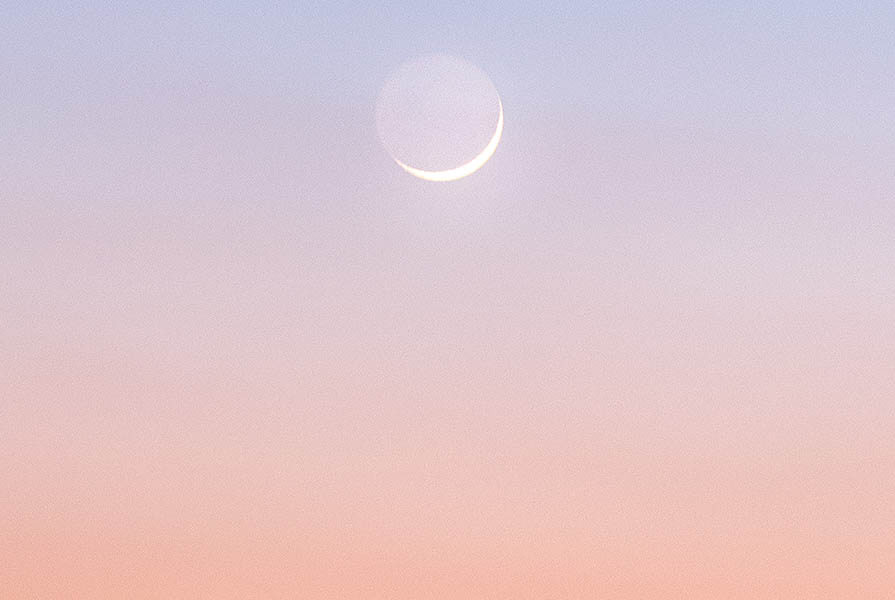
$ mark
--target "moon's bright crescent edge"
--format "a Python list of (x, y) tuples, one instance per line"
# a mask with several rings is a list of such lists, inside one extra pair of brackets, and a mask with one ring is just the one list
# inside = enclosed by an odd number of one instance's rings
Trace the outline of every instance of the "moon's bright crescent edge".
[(397, 159), (394, 159), (397, 164), (408, 173), (422, 179), (437, 182), (445, 182), (457, 180), (472, 174), (483, 166), (495, 152), (500, 141), (504, 122), (502, 104), (498, 97), (499, 115), (495, 133), (483, 150), (474, 158), (465, 164), (455, 168), (437, 171), (428, 171), (412, 167), (403, 163)]

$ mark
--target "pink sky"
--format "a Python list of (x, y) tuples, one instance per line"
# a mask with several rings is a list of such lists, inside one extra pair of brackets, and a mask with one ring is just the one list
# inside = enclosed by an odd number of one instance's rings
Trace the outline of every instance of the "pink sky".
[[(419, 9), (391, 17), (320, 7), (314, 14), (223, 8), (221, 14), (106, 8), (65, 16), (17, 6), (0, 31), (0, 105), (0, 219), (0, 598), (284, 598), (361, 600), (611, 598), (834, 598), (889, 599), (895, 589), (895, 153), (884, 107), (891, 98), (889, 10), (843, 16), (841, 29), (787, 5), (787, 20), (758, 12), (667, 15), (668, 9), (575, 6), (567, 16), (526, 2), (513, 14), (451, 12), (437, 34)], [(454, 52), (483, 66), (500, 91), (507, 120), (498, 152), (477, 174), (447, 186), (418, 181), (397, 168), (376, 138), (374, 107), (377, 89), (400, 61), (433, 50)], [(722, 40), (742, 41), (743, 63), (715, 64), (734, 55)]]

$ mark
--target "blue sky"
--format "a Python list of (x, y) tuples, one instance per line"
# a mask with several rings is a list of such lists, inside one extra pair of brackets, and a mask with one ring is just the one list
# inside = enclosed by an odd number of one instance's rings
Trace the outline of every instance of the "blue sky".
[(22, 3), (5, 9), (0, 38), (7, 93), (30, 103), (45, 94), (100, 99), (104, 93), (137, 86), (174, 85), (195, 77), (248, 94), (292, 94), (298, 99), (338, 102), (369, 101), (391, 68), (410, 57), (435, 50), (462, 55), (483, 67), (521, 110), (578, 107), (613, 119), (654, 120), (682, 124), (794, 126), (818, 130), (858, 130), (870, 133), (894, 126), (895, 80), (890, 73), (895, 57), (895, 8), (889, 3), (767, 3), (745, 6), (714, 3), (563, 3), (517, 2), (405, 3), (303, 2), (250, 5), (231, 3), (200, 6), (119, 3), (63, 8)]

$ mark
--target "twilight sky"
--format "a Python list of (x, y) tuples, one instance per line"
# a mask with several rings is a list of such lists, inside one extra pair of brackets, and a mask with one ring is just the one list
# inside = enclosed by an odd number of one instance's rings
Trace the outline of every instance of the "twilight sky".
[[(522, 2), (355, 3), (10, 3), (0, 8), (0, 571), (3, 598), (265, 598), (430, 600), (582, 598), (890, 598), (895, 585), (895, 9), (891, 2), (833, 3), (562, 3)], [(400, 63), (434, 51), (464, 58), (487, 72), (504, 102), (505, 128), (498, 152), (477, 174), (447, 185), (416, 180), (394, 164), (376, 136), (376, 94)]]

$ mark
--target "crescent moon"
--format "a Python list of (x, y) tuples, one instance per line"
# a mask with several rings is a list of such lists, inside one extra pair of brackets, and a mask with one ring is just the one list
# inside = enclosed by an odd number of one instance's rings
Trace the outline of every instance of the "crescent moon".
[(403, 163), (397, 159), (394, 159), (397, 164), (408, 173), (421, 179), (436, 182), (445, 182), (454, 181), (470, 175), (482, 167), (494, 154), (501, 139), (504, 122), (502, 104), (498, 97), (499, 114), (495, 133), (483, 150), (474, 158), (468, 162), (458, 167), (450, 169), (437, 171), (428, 171), (412, 167)]

